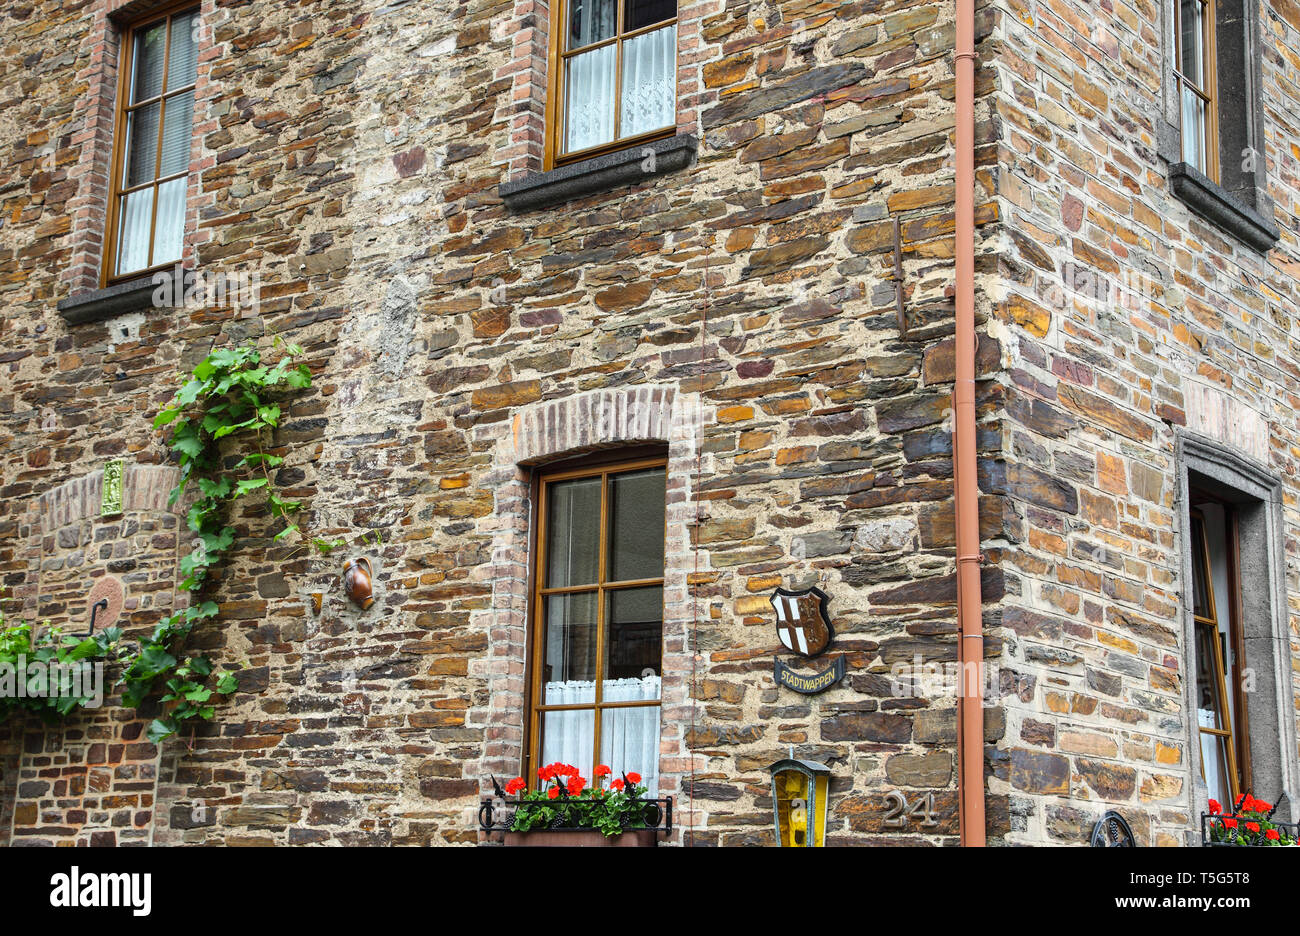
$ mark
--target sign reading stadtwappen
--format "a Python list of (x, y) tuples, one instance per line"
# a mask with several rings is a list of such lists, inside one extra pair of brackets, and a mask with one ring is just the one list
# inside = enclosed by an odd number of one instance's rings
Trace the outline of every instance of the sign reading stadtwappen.
[(830, 667), (822, 672), (810, 675), (803, 675), (792, 670), (778, 659), (774, 659), (775, 678), (778, 684), (804, 694), (814, 694), (824, 691), (844, 677), (846, 670), (845, 658), (841, 655), (835, 659)]

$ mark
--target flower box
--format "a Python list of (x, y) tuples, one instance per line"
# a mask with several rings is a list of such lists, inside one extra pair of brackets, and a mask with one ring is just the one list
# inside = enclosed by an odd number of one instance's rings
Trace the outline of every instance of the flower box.
[(632, 771), (607, 782), (613, 773), (603, 765), (596, 767), (596, 783), (590, 788), (574, 767), (557, 763), (539, 769), (539, 785), (531, 791), (521, 776), (511, 780), (503, 789), (493, 777), (496, 796), (483, 799), (478, 815), (480, 828), (487, 833), (502, 833), (506, 846), (545, 847), (655, 847), (659, 835), (672, 832), (672, 797), (648, 798), (640, 776)]
[(1300, 844), (1300, 824), (1279, 821), (1272, 819), (1277, 806), (1256, 799), (1249, 794), (1243, 794), (1232, 811), (1224, 814), (1220, 804), (1212, 798), (1209, 802), (1209, 812), (1201, 815), (1203, 847), (1264, 847), (1295, 846)]
[(655, 829), (634, 829), (611, 837), (596, 829), (545, 829), (525, 832), (505, 831), (504, 844), (508, 847), (656, 847), (659, 831)]

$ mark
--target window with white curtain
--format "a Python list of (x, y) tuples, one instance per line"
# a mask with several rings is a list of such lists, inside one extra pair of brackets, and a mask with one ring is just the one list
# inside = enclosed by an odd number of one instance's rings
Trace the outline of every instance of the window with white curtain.
[(1215, 0), (1174, 0), (1172, 22), (1173, 32), (1174, 68), (1181, 124), (1182, 160), (1216, 182), (1218, 157), (1216, 132), (1215, 69)]
[(560, 27), (559, 60), (555, 65), (560, 106), (555, 110), (559, 124), (553, 149), (557, 159), (587, 154), (659, 134), (672, 132), (676, 118), (676, 68), (677, 0), (559, 0), (556, 5)]
[(596, 764), (609, 766), (615, 775), (639, 773), (652, 796), (657, 794), (660, 719), (665, 515), (665, 462), (663, 458), (545, 473), (539, 480), (538, 552), (533, 605), (531, 781), (537, 768), (557, 761), (575, 766), (591, 782)]
[(123, 37), (121, 83), (115, 138), (115, 159), (104, 280), (109, 281), (174, 263), (181, 259), (193, 123), (199, 15), (197, 8), (153, 18), (127, 30)]

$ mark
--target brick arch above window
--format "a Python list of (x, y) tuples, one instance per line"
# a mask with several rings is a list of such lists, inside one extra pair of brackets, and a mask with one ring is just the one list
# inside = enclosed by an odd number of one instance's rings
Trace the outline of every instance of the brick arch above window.
[(592, 391), (534, 405), (516, 414), (512, 420), (510, 444), (497, 446), (497, 460), (522, 465), (533, 465), (559, 457), (575, 455), (608, 447), (643, 442), (672, 442), (675, 418), (693, 426), (689, 414), (675, 413), (677, 398), (674, 387), (667, 385), (647, 385), (621, 389)]

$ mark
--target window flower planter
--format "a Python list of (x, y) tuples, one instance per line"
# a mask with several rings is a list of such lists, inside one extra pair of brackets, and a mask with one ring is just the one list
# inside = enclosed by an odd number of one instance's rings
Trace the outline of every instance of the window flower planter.
[(1201, 815), (1202, 847), (1268, 847), (1295, 846), (1300, 843), (1300, 824), (1272, 820), (1277, 806), (1258, 800), (1247, 793), (1242, 796), (1231, 813), (1223, 814), (1221, 805), (1212, 798), (1209, 802), (1209, 812)]
[(505, 845), (519, 847), (654, 847), (660, 834), (667, 835), (672, 829), (672, 797), (649, 798), (638, 774), (629, 772), (605, 785), (605, 778), (612, 774), (603, 764), (596, 769), (597, 784), (590, 789), (574, 767), (556, 763), (540, 769), (538, 788), (528, 791), (522, 777), (511, 780), (503, 790), (493, 777), (496, 796), (483, 799), (478, 816), (480, 828), (487, 833), (502, 833)]

